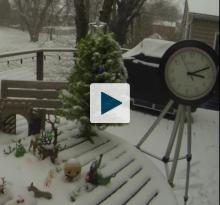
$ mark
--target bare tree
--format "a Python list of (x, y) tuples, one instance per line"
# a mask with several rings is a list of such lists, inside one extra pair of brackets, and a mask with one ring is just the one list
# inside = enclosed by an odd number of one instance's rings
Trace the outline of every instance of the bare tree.
[(59, 24), (60, 19), (60, 15), (64, 15), (66, 17), (61, 21), (63, 22), (65, 21), (69, 13), (70, 9), (70, 0), (66, 0), (62, 2), (62, 4), (59, 3), (62, 1), (58, 0), (53, 0), (48, 10), (48, 13), (47, 24), (49, 27), (49, 32), (50, 40), (52, 40), (53, 39), (54, 27), (55, 26), (58, 24)]
[(90, 0), (90, 6), (89, 17), (89, 21), (92, 22), (96, 20), (99, 15), (103, 2), (103, 0)]
[(74, 0), (75, 13), (75, 20), (77, 36), (76, 37), (77, 43), (81, 38), (85, 37), (88, 31), (89, 16), (89, 12), (90, 2), (89, 0)]
[(129, 27), (136, 16), (137, 17), (140, 13), (140, 11), (142, 7), (146, 0), (115, 0), (115, 4), (113, 10), (112, 17), (109, 23), (110, 29), (112, 31), (115, 33), (116, 40), (118, 41), (120, 45), (123, 45), (126, 41), (126, 37)]
[(106, 23), (110, 22), (112, 12), (114, 7), (113, 7), (115, 3), (115, 0), (104, 0), (101, 12), (100, 13), (100, 21), (106, 22)]
[(47, 13), (53, 1), (54, 0), (22, 0), (24, 1), (19, 0), (15, 0), (15, 4), (19, 12), (21, 19), (29, 33), (30, 39), (30, 41), (34, 42), (38, 41), (40, 32), (45, 22), (47, 17)]
[(8, 0), (0, 0), (0, 25), (8, 25), (9, 21), (10, 21), (10, 17), (11, 7)]
[(160, 19), (159, 20), (163, 19), (165, 21), (176, 21), (181, 18), (180, 12), (177, 6), (174, 4), (169, 0), (154, 0), (154, 2), (150, 4), (146, 5), (149, 7), (146, 10), (147, 13), (154, 17), (154, 20)]
[[(137, 15), (139, 15), (140, 10), (146, 0), (102, 0), (102, 4), (102, 8), (100, 12), (100, 20), (108, 24), (111, 31), (115, 33), (116, 40), (122, 45), (125, 43), (127, 31), (128, 31), (129, 26)], [(91, 15), (91, 11), (89, 14), (89, 6), (90, 8), (89, 0), (74, 0), (74, 4), (76, 15), (75, 17), (77, 33), (77, 41), (84, 37), (87, 33), (88, 31), (89, 15)], [(97, 5), (99, 5), (100, 7), (101, 1), (94, 0), (93, 0), (93, 4), (96, 1)], [(96, 16), (98, 15), (97, 13)]]
[[(161, 22), (162, 23), (163, 21), (178, 22), (181, 18), (180, 12), (177, 5), (173, 4), (171, 1), (167, 0), (153, 0), (151, 1), (146, 1), (139, 13), (141, 13), (136, 17), (135, 17), (132, 23), (129, 27), (129, 31), (127, 35), (126, 42), (126, 47), (132, 47), (136, 45), (136, 44), (152, 34), (153, 34), (154, 30), (154, 26), (153, 25), (155, 21)], [(178, 32), (170, 34), (168, 40), (177, 40), (178, 36)]]

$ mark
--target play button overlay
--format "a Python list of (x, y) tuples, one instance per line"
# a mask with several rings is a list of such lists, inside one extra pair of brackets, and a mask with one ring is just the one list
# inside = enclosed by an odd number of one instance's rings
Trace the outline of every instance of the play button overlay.
[(122, 104), (122, 102), (110, 96), (103, 92), (101, 92), (101, 114), (104, 114), (109, 111)]
[(90, 85), (90, 122), (93, 123), (129, 123), (130, 121), (130, 85), (126, 83), (94, 83)]

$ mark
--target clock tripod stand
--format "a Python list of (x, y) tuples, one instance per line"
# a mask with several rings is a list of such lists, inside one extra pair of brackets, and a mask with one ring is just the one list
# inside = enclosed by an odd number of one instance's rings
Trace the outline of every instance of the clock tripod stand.
[[(141, 139), (137, 145), (136, 145), (138, 149), (146, 154), (163, 162), (165, 166), (165, 169), (169, 184), (173, 187), (174, 185), (174, 179), (179, 159), (180, 160), (185, 159), (187, 160), (186, 179), (185, 187), (184, 202), (186, 204), (188, 200), (189, 183), (190, 175), (190, 165), (192, 157), (191, 148), (191, 137), (192, 127), (191, 106), (179, 104), (177, 110), (175, 119), (173, 127), (167, 148), (165, 153), (163, 157), (161, 158), (153, 154), (148, 152), (141, 149), (141, 145), (144, 143), (166, 114), (174, 103), (174, 101), (170, 100), (156, 120), (154, 122), (147, 132)], [(185, 123), (187, 124), (187, 152), (186, 156), (180, 157), (180, 151), (182, 142), (183, 134)], [(176, 141), (176, 145), (173, 159), (170, 158), (171, 153), (174, 146), (175, 141)], [(168, 163), (172, 163), (170, 171), (169, 168)]]
[[(161, 113), (146, 133), (138, 143), (137, 148), (141, 151), (163, 162), (164, 162), (166, 174), (169, 183), (173, 188), (175, 175), (178, 163), (179, 160), (186, 159), (187, 161), (186, 178), (184, 200), (185, 205), (187, 204), (189, 187), (190, 172), (190, 168), (192, 156), (191, 149), (192, 135), (191, 137), (192, 128), (191, 107), (196, 106), (210, 99), (213, 95), (218, 76), (218, 57), (213, 49), (204, 43), (193, 40), (186, 40), (175, 43), (162, 56), (159, 68), (161, 78), (160, 79), (162, 84), (171, 100), (166, 105)], [(177, 111), (173, 127), (166, 151), (163, 157), (161, 158), (140, 148), (141, 146), (147, 139), (174, 103), (175, 101), (178, 105)], [(187, 154), (184, 156), (180, 156), (180, 151), (183, 137), (183, 133), (185, 124), (187, 125)], [(171, 153), (174, 146), (176, 140), (174, 155), (173, 159), (170, 158)], [(171, 169), (169, 170), (168, 163), (171, 163)]]

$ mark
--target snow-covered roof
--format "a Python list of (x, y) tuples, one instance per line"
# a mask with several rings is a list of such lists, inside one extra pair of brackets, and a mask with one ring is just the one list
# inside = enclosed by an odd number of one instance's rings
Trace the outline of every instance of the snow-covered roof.
[(166, 21), (162, 21), (158, 20), (154, 22), (153, 21), (153, 25), (158, 25), (168, 27), (176, 27), (176, 22)]
[(203, 14), (215, 16), (219, 16), (219, 0), (188, 0), (188, 4), (189, 10), (190, 13)]
[(131, 49), (127, 52), (123, 54), (123, 58), (132, 58), (132, 57), (142, 53), (143, 54), (146, 56), (158, 57), (161, 58), (165, 52), (170, 46), (174, 44), (174, 42), (170, 41), (163, 40), (157, 39), (146, 38), (138, 44), (138, 45)]

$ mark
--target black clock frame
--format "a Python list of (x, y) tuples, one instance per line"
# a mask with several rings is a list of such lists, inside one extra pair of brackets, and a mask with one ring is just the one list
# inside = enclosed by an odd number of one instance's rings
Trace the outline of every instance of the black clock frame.
[[(161, 59), (159, 68), (160, 72), (162, 86), (164, 86), (167, 93), (170, 97), (172, 99), (176, 102), (185, 105), (191, 105), (193, 106), (198, 105), (205, 102), (212, 97), (214, 90), (215, 87), (219, 77), (219, 73), (218, 69), (219, 63), (218, 57), (216, 53), (211, 47), (204, 43), (196, 40), (185, 40), (178, 42), (170, 47), (165, 53)], [(180, 49), (184, 49), (182, 48), (197, 48), (207, 53), (211, 58), (215, 64), (216, 66), (217, 75), (215, 83), (212, 88), (208, 94), (198, 99), (194, 100), (189, 100), (183, 99), (177, 96), (171, 91), (167, 85), (165, 78), (165, 71), (166, 65), (170, 57), (176, 52)]]

